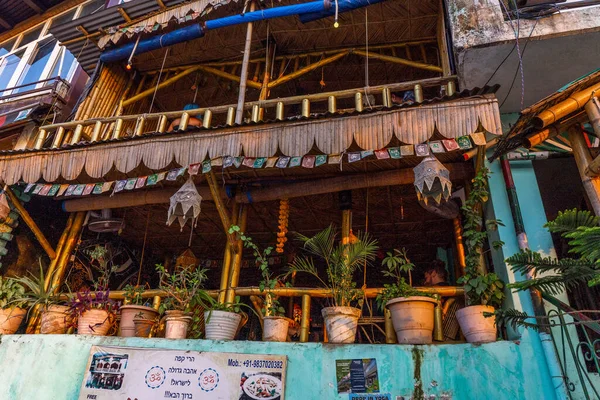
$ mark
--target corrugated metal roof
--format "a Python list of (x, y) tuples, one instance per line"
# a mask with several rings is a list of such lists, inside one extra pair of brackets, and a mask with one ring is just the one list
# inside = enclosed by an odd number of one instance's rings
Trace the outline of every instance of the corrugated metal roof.
[[(119, 5), (119, 7), (112, 7), (105, 9), (101, 9), (94, 13), (83, 17), (62, 25), (50, 27), (50, 31), (57, 40), (62, 43), (79, 38), (84, 38), (85, 34), (78, 27), (82, 27), (89, 34), (97, 32), (105, 28), (126, 23), (127, 22), (117, 8), (122, 8), (129, 17), (134, 20), (161, 9), (156, 0), (133, 0), (133, 1)], [(66, 45), (68, 49), (77, 59), (80, 64), (88, 74), (92, 73), (98, 61), (101, 51), (95, 43), (89, 40), (84, 39), (73, 43)], [(170, 7), (176, 5), (186, 0), (164, 0), (165, 7)]]
[[(31, 7), (21, 0), (0, 0), (0, 18), (13, 27), (22, 22), (38, 14), (38, 11)], [(65, 1), (66, 0), (35, 0), (41, 10), (44, 11)], [(0, 23), (0, 34), (1, 34), (11, 29), (7, 28), (4, 23)]]

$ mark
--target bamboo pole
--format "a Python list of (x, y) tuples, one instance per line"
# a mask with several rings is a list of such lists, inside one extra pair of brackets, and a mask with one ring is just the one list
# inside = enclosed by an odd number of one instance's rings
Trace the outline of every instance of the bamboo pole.
[(191, 67), (176, 75), (159, 83), (157, 87), (152, 87), (142, 92), (127, 99), (122, 102), (122, 107), (125, 107), (145, 97), (152, 95), (156, 91), (154, 90), (159, 90), (168, 86), (179, 80), (184, 77), (198, 70), (198, 67)]
[[(247, 82), (248, 78), (248, 71), (250, 54), (253, 29), (253, 23), (249, 22), (247, 25), (246, 39), (245, 41), (240, 80), (239, 94), (236, 111), (235, 124), (241, 124), (243, 120), (243, 116)], [(256, 5), (255, 1), (251, 1), (250, 6), (251, 12), (255, 10)]]
[(72, 228), (75, 215), (74, 213), (70, 213), (64, 230), (59, 239), (56, 250), (57, 257), (52, 260), (47, 270), (45, 278), (44, 286), (46, 290), (50, 287), (52, 277), (55, 272), (58, 260), (63, 251), (68, 235)]
[[(355, 174), (337, 177), (321, 179), (284, 185), (251, 191), (250, 193), (246, 192), (238, 193), (235, 198), (237, 202), (244, 203), (249, 203), (251, 198), (253, 202), (259, 202), (270, 201), (283, 198), (290, 198), (329, 193), (347, 190), (394, 185), (404, 185), (413, 184), (414, 180), (414, 173), (411, 167), (403, 169), (361, 174)], [(458, 163), (454, 164), (447, 164), (446, 167), (450, 172), (452, 180), (457, 180), (470, 179), (473, 172), (472, 166), (465, 163)]]
[(68, 234), (64, 244), (63, 250), (58, 258), (56, 265), (56, 271), (52, 278), (50, 287), (55, 287), (56, 290), (61, 286), (71, 254), (75, 248), (82, 230), (86, 214), (85, 212), (77, 212), (74, 218), (71, 229)]
[[(586, 104), (585, 109), (591, 125), (597, 137), (600, 137), (600, 105), (596, 97)], [(600, 175), (600, 155), (591, 162), (586, 169), (586, 175), (590, 177), (596, 177)]]
[[(234, 302), (235, 296), (235, 289), (238, 285), (240, 276), (243, 252), (243, 243), (239, 238), (234, 245), (234, 253), (232, 267), (230, 273), (228, 289), (226, 297), (226, 303), (230, 303)], [(247, 226), (247, 215), (248, 207), (243, 204), (239, 206), (239, 215), (237, 223), (241, 232), (246, 232)]]
[[(221, 70), (212, 67), (206, 66), (199, 66), (197, 69), (205, 72), (239, 83), (241, 82), (241, 78), (237, 76)], [(246, 85), (255, 89), (261, 89), (262, 85), (259, 83), (250, 80), (246, 80)]]
[(600, 177), (591, 177), (586, 174), (587, 169), (592, 160), (592, 158), (582, 133), (578, 131), (578, 129), (573, 127), (569, 131), (569, 138), (573, 152), (573, 153), (587, 197), (596, 216), (600, 216)]
[(44, 235), (30, 215), (21, 203), (17, 197), (12, 191), (8, 185), (5, 185), (4, 189), (6, 194), (16, 210), (21, 216), (24, 221), (30, 229), (44, 250), (51, 259), (56, 259), (56, 253)]
[(308, 73), (325, 65), (329, 64), (338, 60), (349, 54), (349, 51), (345, 51), (308, 65), (298, 70), (283, 76), (279, 78), (268, 83), (268, 87), (271, 88), (282, 85), (287, 82), (297, 78)]
[(583, 90), (573, 93), (565, 100), (541, 112), (535, 117), (533, 119), (533, 124), (536, 128), (541, 129), (582, 108), (593, 98), (600, 96), (600, 82)]
[(391, 56), (383, 55), (378, 53), (368, 52), (360, 50), (355, 50), (353, 53), (357, 55), (374, 59), (408, 66), (420, 69), (441, 73), (443, 73), (443, 69), (437, 66), (419, 62), (407, 60), (402, 58)]
[(309, 338), (310, 328), (310, 319), (311, 297), (309, 294), (302, 294), (302, 312), (299, 337), (300, 335), (299, 341), (305, 343), (303, 342), (308, 342)]
[(231, 240), (231, 236), (228, 232), (231, 225), (231, 219), (223, 201), (220, 191), (217, 185), (215, 176), (213, 171), (211, 170), (206, 176), (208, 184), (211, 194), (216, 206), (225, 232)]
[(460, 267), (462, 275), (464, 275), (466, 267), (466, 261), (465, 250), (462, 235), (462, 227), (461, 223), (460, 218), (454, 218), (453, 220), (454, 234), (458, 263)]
[(393, 325), (390, 311), (386, 308), (384, 311), (385, 325), (386, 343), (389, 344), (396, 344), (397, 342), (397, 338)]
[[(218, 300), (221, 304), (225, 304), (227, 301), (227, 296), (229, 295), (230, 287), (230, 279), (235, 252), (236, 248), (235, 247), (237, 242), (234, 242), (228, 239), (226, 242), (224, 258), (223, 267), (221, 274), (221, 279)], [(239, 205), (236, 203), (234, 203), (232, 213), (232, 224), (237, 224), (237, 219), (239, 215)]]

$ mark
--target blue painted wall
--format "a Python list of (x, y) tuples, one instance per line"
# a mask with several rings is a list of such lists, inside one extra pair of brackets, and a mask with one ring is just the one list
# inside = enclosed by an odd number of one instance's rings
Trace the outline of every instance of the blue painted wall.
[(382, 393), (391, 393), (394, 400), (399, 395), (409, 399), (419, 382), (427, 399), (441, 399), (443, 394), (452, 399), (501, 399), (522, 400), (553, 399), (552, 394), (545, 389), (543, 373), (531, 346), (523, 342), (502, 341), (479, 346), (466, 344), (422, 346), (384, 345), (327, 345), (316, 343), (273, 343), (238, 341), (178, 340), (82, 336), (78, 335), (5, 335), (0, 338), (0, 400), (68, 400), (77, 399), (91, 345), (140, 347), (204, 351), (270, 354), (284, 354), (288, 356), (288, 364), (286, 400), (348, 399), (348, 395), (336, 395), (335, 359), (376, 358), (378, 367)]

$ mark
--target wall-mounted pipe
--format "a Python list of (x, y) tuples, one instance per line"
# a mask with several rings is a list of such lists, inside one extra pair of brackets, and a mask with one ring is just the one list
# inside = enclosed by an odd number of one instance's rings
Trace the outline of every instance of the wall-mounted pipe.
[[(319, 0), (311, 2), (265, 9), (207, 21), (203, 25), (197, 24), (178, 29), (168, 33), (139, 40), (135, 53), (137, 55), (168, 46), (203, 37), (206, 31), (252, 22), (297, 15), (303, 23), (334, 15), (334, 9), (330, 0)], [(134, 48), (135, 42), (104, 51), (100, 57), (100, 61), (107, 63), (128, 59)], [(342, 13), (384, 1), (385, 0), (338, 0), (338, 13)]]

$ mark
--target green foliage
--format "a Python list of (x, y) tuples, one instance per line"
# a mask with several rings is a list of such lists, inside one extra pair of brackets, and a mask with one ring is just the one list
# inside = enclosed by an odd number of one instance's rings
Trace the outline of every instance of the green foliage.
[[(464, 216), (463, 231), (463, 240), (466, 252), (466, 273), (456, 281), (464, 287), (468, 305), (489, 305), (495, 307), (500, 307), (505, 296), (503, 290), (504, 284), (495, 273), (481, 274), (479, 270), (481, 255), (487, 236), (487, 230), (495, 230), (503, 224), (498, 220), (484, 220), (481, 214), (482, 208), (489, 197), (487, 182), (490, 171), (486, 168), (481, 168), (473, 179), (471, 192), (461, 210)], [(504, 244), (500, 241), (492, 243), (493, 248), (499, 248)]]
[(192, 312), (194, 305), (212, 301), (212, 297), (203, 289), (203, 285), (207, 278), (206, 273), (208, 269), (191, 269), (175, 268), (175, 272), (169, 273), (162, 264), (157, 264), (156, 269), (160, 277), (160, 281), (159, 288), (167, 293), (167, 297), (162, 302), (159, 310), (162, 314), (166, 310), (177, 310), (187, 312)]
[[(384, 290), (377, 296), (376, 300), (379, 308), (383, 310), (387, 302), (392, 299), (401, 297), (422, 296), (432, 297), (431, 295), (417, 290), (412, 287), (412, 277), (411, 273), (414, 268), (414, 264), (409, 261), (406, 249), (400, 250), (396, 249), (392, 252), (387, 252), (386, 256), (382, 261), (382, 265), (388, 269), (381, 270), (384, 276), (392, 279), (396, 282), (392, 284), (384, 284)], [(409, 278), (409, 283), (407, 283), (401, 273), (407, 274)]]
[[(362, 291), (356, 288), (356, 284), (353, 280), (353, 273), (364, 265), (373, 261), (378, 248), (376, 240), (371, 239), (368, 235), (359, 233), (357, 242), (348, 244), (337, 244), (337, 232), (331, 225), (311, 238), (298, 233), (297, 238), (302, 242), (303, 248), (307, 255), (296, 257), (290, 265), (288, 273), (299, 272), (307, 273), (315, 277), (321, 284), (329, 289), (332, 293), (334, 306), (348, 306), (362, 298)], [(323, 260), (325, 264), (326, 280), (321, 278), (311, 255)]]
[(4, 309), (16, 307), (22, 307), (24, 303), (19, 301), (18, 299), (21, 299), (25, 293), (25, 288), (13, 278), (4, 277), (0, 276), (0, 309)]
[(252, 240), (252, 238), (244, 234), (239, 226), (233, 225), (229, 229), (229, 234), (236, 234), (238, 238), (242, 241), (245, 247), (252, 250), (257, 265), (261, 273), (261, 280), (259, 283), (260, 292), (266, 292), (264, 305), (262, 312), (264, 316), (282, 316), (285, 314), (285, 310), (281, 305), (277, 297), (272, 295), (271, 291), (275, 288), (278, 282), (278, 278), (274, 276), (269, 269), (268, 258), (274, 248), (268, 247), (262, 251), (259, 248)]
[(533, 279), (517, 282), (509, 285), (509, 287), (517, 290), (536, 289), (545, 294), (556, 295), (567, 289), (572, 289), (583, 283), (593, 287), (600, 283), (600, 235), (599, 218), (594, 216), (588, 211), (574, 209), (558, 213), (556, 220), (548, 222), (545, 226), (550, 232), (558, 233), (568, 241), (570, 253), (576, 256), (576, 258), (565, 258), (558, 260), (551, 257), (544, 257), (539, 253), (528, 250), (523, 251), (507, 258), (506, 262), (512, 266), (513, 271), (526, 275), (530, 275)]
[(92, 267), (100, 274), (94, 283), (94, 289), (98, 291), (107, 289), (111, 275), (118, 269), (118, 265), (113, 265), (111, 252), (107, 246), (96, 245), (92, 250), (88, 250), (87, 253), (92, 263)]
[(30, 307), (39, 306), (46, 308), (51, 305), (61, 303), (60, 296), (56, 294), (59, 284), (50, 285), (46, 289), (45, 284), (46, 278), (41, 261), (39, 259), (39, 275), (35, 275), (29, 272), (29, 276), (18, 278), (14, 278), (14, 280), (23, 286), (26, 290), (21, 297), (15, 299), (14, 302), (21, 304), (28, 304)]
[(509, 326), (516, 331), (518, 327), (524, 327), (531, 328), (537, 331), (539, 329), (539, 325), (535, 323), (535, 319), (524, 312), (513, 309), (508, 309), (506, 310), (496, 310), (494, 314), (492, 314), (496, 316), (496, 324), (500, 327)]
[(127, 284), (123, 289), (125, 293), (124, 298), (127, 302), (127, 304), (134, 305), (144, 305), (145, 302), (142, 296), (144, 291), (144, 287), (139, 285), (135, 285)]

